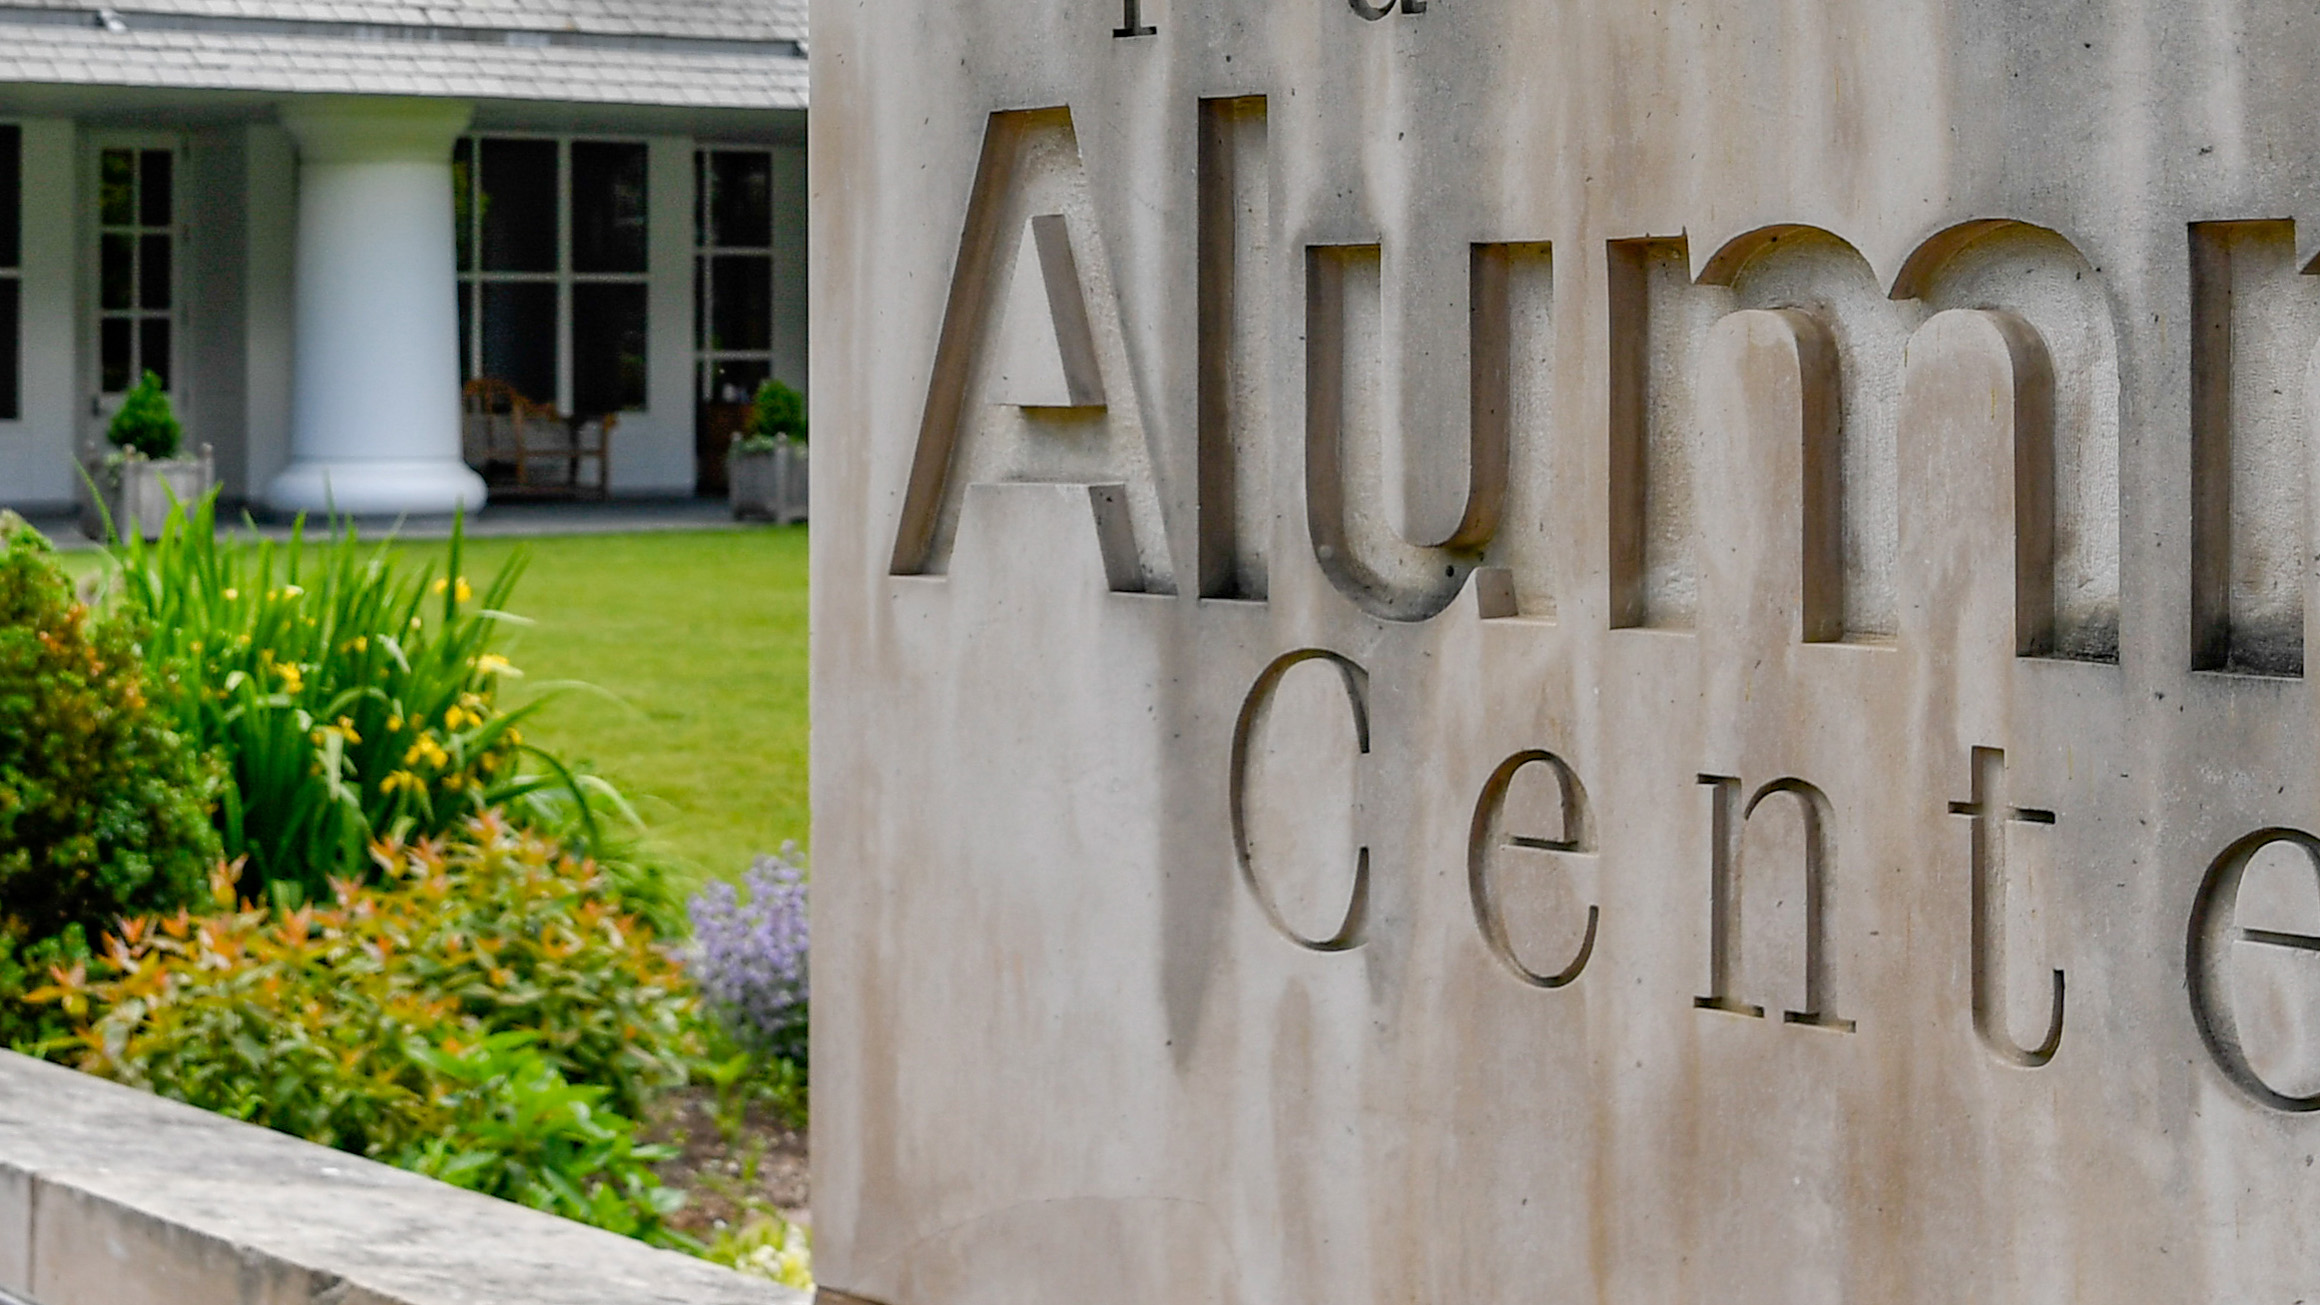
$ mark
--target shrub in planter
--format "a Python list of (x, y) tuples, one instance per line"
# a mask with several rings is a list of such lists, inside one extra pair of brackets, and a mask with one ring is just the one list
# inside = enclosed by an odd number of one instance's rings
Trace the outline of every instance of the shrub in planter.
[(381, 885), (336, 881), (330, 902), (281, 911), (238, 900), (233, 871), (222, 866), (209, 878), (210, 913), (126, 920), (91, 964), (64, 970), (36, 995), (75, 1020), (78, 1067), (179, 1100), (653, 1240), (671, 1203), (647, 1167), (667, 1153), (636, 1144), (630, 1118), (655, 1091), (683, 1082), (701, 1046), (684, 973), (617, 904), (597, 866), (492, 814), (468, 823), (453, 841), (380, 845)]
[(0, 513), (0, 1036), (14, 1041), (37, 1035), (13, 1000), (27, 973), (86, 949), (81, 941), (125, 914), (171, 909), (198, 897), (219, 848), (208, 808), (221, 789), (215, 765), (175, 729), (170, 704), (179, 696), (173, 684), (151, 681), (137, 645), (141, 631), (130, 617), (100, 615), (78, 600), (44, 538), (10, 514)]
[(751, 1053), (807, 1065), (809, 986), (808, 884), (792, 843), (781, 855), (760, 856), (742, 878), (743, 893), (727, 882), (712, 882), (689, 905), (695, 933), (687, 961), (705, 1002), (737, 1044)]
[(107, 440), (117, 448), (149, 460), (159, 461), (177, 458), (182, 444), (182, 429), (157, 374), (147, 369), (136, 385), (125, 394), (107, 429)]
[(770, 379), (761, 384), (753, 399), (751, 419), (750, 438), (764, 440), (806, 442), (808, 435), (807, 412), (804, 396), (780, 380)]
[[(618, 796), (524, 741), (519, 726), (546, 698), (509, 712), (497, 705), (500, 681), (519, 673), (496, 649), (512, 618), (505, 609), (525, 562), (520, 553), (479, 589), (460, 570), (463, 543), (455, 531), (446, 574), (406, 563), (384, 546), (363, 546), (350, 528), (314, 550), (297, 534), (287, 544), (215, 538), (213, 498), (183, 528), (173, 524), (154, 545), (132, 538), (117, 550), (119, 602), (152, 631), (148, 655), (182, 680), (178, 728), (199, 746), (216, 749), (232, 775), (219, 818), (227, 855), (247, 859), (245, 888), (327, 899), (332, 877), (366, 874), (368, 844), (391, 833), (442, 835), (488, 808), (511, 805), (541, 821), (571, 821), (585, 840), (595, 834), (594, 808)], [(558, 813), (541, 806), (554, 794)]]
[(93, 538), (120, 536), (156, 537), (169, 520), (182, 514), (209, 492), (214, 481), (214, 468), (206, 445), (197, 458), (182, 457), (183, 431), (158, 377), (149, 370), (126, 395), (107, 428), (107, 440), (117, 451), (85, 468), (95, 497), (84, 501), (82, 529)]
[(761, 385), (754, 399), (748, 432), (733, 443), (728, 468), (731, 501), (736, 518), (788, 522), (806, 519), (808, 505), (807, 415), (804, 397), (783, 382), (769, 379)]

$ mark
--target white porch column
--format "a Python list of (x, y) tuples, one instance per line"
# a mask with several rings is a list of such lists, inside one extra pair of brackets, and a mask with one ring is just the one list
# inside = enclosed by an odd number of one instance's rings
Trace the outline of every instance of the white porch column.
[(292, 383), (291, 461), (265, 492), (275, 510), (365, 515), (440, 514), (485, 503), (484, 482), (462, 462), (454, 226), (451, 163), (452, 144), (471, 118), (471, 106), (455, 101), (369, 97), (319, 97), (284, 105), (280, 118), (297, 142), (300, 156)]

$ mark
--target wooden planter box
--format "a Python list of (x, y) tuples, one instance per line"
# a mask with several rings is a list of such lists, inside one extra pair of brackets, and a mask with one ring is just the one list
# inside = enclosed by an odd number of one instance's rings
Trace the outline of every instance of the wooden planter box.
[(173, 511), (190, 512), (215, 483), (212, 449), (204, 444), (198, 457), (158, 460), (131, 457), (110, 466), (102, 457), (83, 465), (88, 478), (81, 488), (81, 528), (88, 537), (102, 541), (108, 538), (107, 521), (125, 539), (134, 531), (147, 540), (157, 539)]
[(767, 452), (745, 452), (735, 447), (728, 456), (729, 498), (735, 519), (774, 522), (784, 524), (805, 521), (808, 515), (808, 450), (805, 444), (786, 442)]

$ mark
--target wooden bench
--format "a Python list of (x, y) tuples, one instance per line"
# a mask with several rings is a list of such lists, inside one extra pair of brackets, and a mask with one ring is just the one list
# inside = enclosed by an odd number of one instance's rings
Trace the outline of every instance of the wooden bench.
[[(619, 417), (611, 412), (590, 418), (567, 417), (550, 404), (529, 399), (507, 382), (493, 378), (477, 378), (463, 387), (463, 458), (495, 488), (518, 495), (607, 497), (609, 488), (609, 446)], [(593, 478), (585, 476), (583, 468), (593, 463)]]

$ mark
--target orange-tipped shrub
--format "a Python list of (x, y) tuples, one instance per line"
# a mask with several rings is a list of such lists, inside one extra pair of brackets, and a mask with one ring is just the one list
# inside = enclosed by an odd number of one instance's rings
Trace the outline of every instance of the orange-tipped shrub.
[(220, 783), (218, 769), (175, 733), (164, 701), (174, 686), (149, 682), (132, 621), (98, 615), (77, 601), (46, 540), (10, 514), (0, 514), (0, 1037), (33, 1037), (13, 1002), (22, 971), (71, 952), (123, 914), (166, 910), (199, 897), (206, 868), (219, 851), (208, 810)]
[(649, 1240), (669, 1241), (660, 1218), (677, 1204), (648, 1168), (663, 1153), (636, 1143), (632, 1115), (654, 1090), (682, 1083), (701, 1049), (694, 1000), (681, 970), (637, 919), (622, 912), (597, 866), (487, 813), (447, 841), (376, 846), (381, 883), (332, 882), (332, 902), (280, 911), (237, 899), (237, 869), (222, 866), (210, 876), (211, 913), (125, 919), (92, 962), (58, 970), (34, 999), (53, 1003), (75, 1022), (79, 1068), (163, 1095)]

